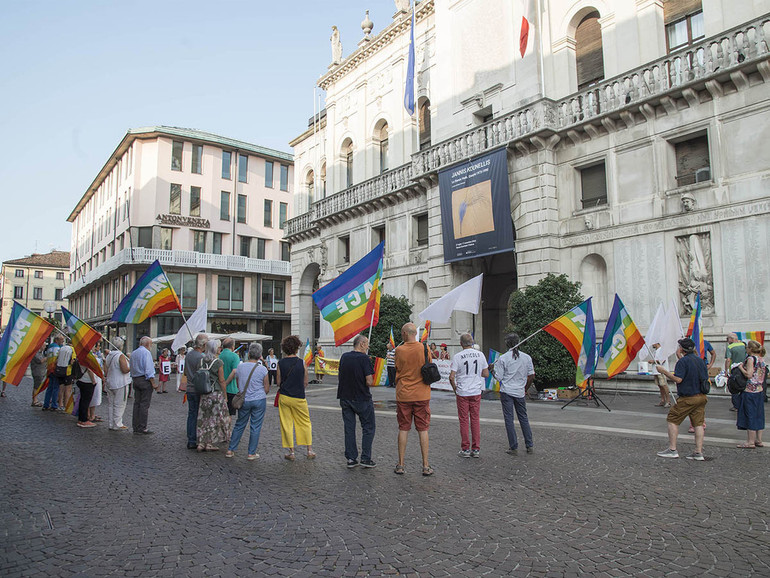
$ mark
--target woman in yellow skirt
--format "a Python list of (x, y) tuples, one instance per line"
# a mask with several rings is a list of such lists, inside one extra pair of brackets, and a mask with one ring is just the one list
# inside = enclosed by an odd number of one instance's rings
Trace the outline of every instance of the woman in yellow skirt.
[(297, 335), (290, 335), (282, 340), (281, 346), (284, 356), (278, 363), (277, 376), (277, 382), (279, 386), (279, 411), (282, 442), (282, 446), (288, 450), (284, 457), (288, 460), (295, 460), (294, 445), (295, 432), (297, 445), (307, 446), (307, 459), (314, 459), (316, 455), (312, 448), (312, 429), (305, 392), (308, 382), (307, 370), (302, 359), (297, 354), (302, 342)]

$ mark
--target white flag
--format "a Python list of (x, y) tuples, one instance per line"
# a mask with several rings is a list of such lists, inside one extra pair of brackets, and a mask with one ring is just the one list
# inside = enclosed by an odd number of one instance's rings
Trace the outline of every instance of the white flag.
[(676, 303), (672, 299), (672, 302), (668, 308), (657, 335), (657, 341), (661, 346), (658, 350), (656, 356), (657, 360), (664, 360), (676, 353), (678, 346), (678, 340), (683, 337), (682, 327)]
[(174, 340), (171, 346), (171, 351), (175, 352), (189, 341), (193, 340), (197, 333), (205, 332), (207, 319), (207, 300), (204, 301), (189, 318), (185, 324), (181, 327)]
[(665, 314), (664, 304), (660, 303), (653, 319), (649, 327), (645, 337), (645, 343), (644, 347), (645, 351), (645, 355), (639, 358), (649, 359), (650, 358), (656, 361), (662, 361), (655, 358), (656, 351), (652, 346), (655, 344), (660, 342), (659, 337), (664, 322)]
[(475, 314), (478, 313), (481, 299), (481, 295), (483, 275), (482, 273), (452, 290), (429, 306), (419, 314), (420, 320), (429, 320), (433, 323), (444, 323), (448, 322), (454, 310), (464, 311)]

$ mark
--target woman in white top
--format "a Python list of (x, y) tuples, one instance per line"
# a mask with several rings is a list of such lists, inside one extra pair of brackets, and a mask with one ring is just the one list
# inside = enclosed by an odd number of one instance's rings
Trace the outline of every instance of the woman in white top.
[(129, 429), (122, 422), (123, 415), (126, 407), (128, 391), (128, 387), (131, 381), (128, 359), (122, 352), (124, 338), (117, 336), (110, 340), (116, 349), (109, 352), (104, 363), (104, 369), (107, 399), (108, 427), (110, 431), (125, 430)]
[(89, 419), (89, 406), (92, 399), (97, 378), (93, 372), (82, 364), (76, 361), (73, 365), (73, 372), (79, 368), (83, 373), (77, 380), (77, 384), (80, 395), (77, 411), (78, 419), (77, 426), (83, 428), (90, 428), (97, 425)]
[(248, 453), (247, 460), (253, 460), (260, 457), (256, 452), (266, 408), (266, 396), (270, 386), (268, 378), (268, 370), (259, 361), (262, 356), (262, 346), (258, 343), (252, 343), (249, 348), (248, 361), (237, 366), (235, 377), (237, 381), (239, 392), (246, 390), (244, 405), (238, 410), (238, 417), (232, 433), (230, 443), (225, 456), (231, 458), (238, 446), (246, 425), (250, 421), (250, 432)]
[[(176, 357), (176, 369), (177, 373), (176, 380), (176, 391), (179, 392), (184, 390), (181, 388), (184, 374), (185, 362), (186, 351), (186, 347), (181, 347), (178, 351)], [(184, 389), (186, 392), (186, 384)]]
[(271, 385), (276, 382), (277, 378), (278, 358), (275, 356), (273, 347), (268, 350), (268, 354), (266, 360), (269, 380), (269, 384)]

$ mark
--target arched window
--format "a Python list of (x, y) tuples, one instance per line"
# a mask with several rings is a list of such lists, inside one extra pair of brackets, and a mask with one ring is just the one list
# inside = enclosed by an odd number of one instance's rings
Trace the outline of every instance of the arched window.
[(585, 16), (578, 25), (575, 32), (575, 46), (577, 66), (577, 81), (579, 90), (592, 85), (604, 78), (603, 58), (601, 28), (599, 22), (600, 15), (596, 10)]
[(608, 294), (609, 290), (608, 286), (607, 267), (605, 260), (601, 255), (593, 253), (586, 256), (582, 261), (579, 268), (579, 276), (582, 286), (582, 290), (585, 295), (593, 297), (593, 311), (595, 319), (606, 319), (608, 312)]
[(428, 98), (422, 97), (419, 102), (418, 112), (419, 134), (419, 149), (422, 150), (431, 147), (431, 127), (430, 102)]
[(353, 143), (351, 139), (346, 139), (343, 143), (341, 151), (341, 154), (345, 169), (345, 188), (350, 188), (353, 184)]
[(388, 170), (388, 137), (389, 135), (387, 122), (381, 120), (376, 126), (373, 139), (376, 144), (377, 148), (380, 172), (382, 173)]

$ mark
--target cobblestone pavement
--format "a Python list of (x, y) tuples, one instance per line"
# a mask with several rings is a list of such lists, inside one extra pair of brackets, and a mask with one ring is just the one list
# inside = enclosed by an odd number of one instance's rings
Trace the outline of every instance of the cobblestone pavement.
[[(709, 431), (719, 429), (719, 442), (706, 444), (707, 462), (659, 459), (654, 453), (663, 448), (664, 412), (652, 407), (653, 396), (628, 396), (607, 400), (614, 411), (530, 403), (537, 452), (508, 456), (498, 401), (482, 401), (482, 458), (459, 459), (459, 435), (453, 398), (444, 392), (433, 395), (430, 456), (436, 475), (421, 477), (416, 434), (410, 434), (405, 476), (394, 476), (396, 428), (392, 389), (377, 388), (376, 469), (346, 469), (343, 453), (342, 424), (333, 386), (312, 386), (309, 395), (317, 460), (305, 460), (300, 451), (295, 463), (282, 459), (277, 412), (269, 403), (257, 462), (245, 460), (246, 438), (234, 459), (225, 459), (223, 452), (200, 454), (185, 449), (184, 424), (186, 409), (179, 394), (154, 395), (149, 418), (153, 436), (75, 428), (75, 419), (29, 407), (29, 379), (0, 401), (0, 435), (4, 443), (0, 477), (0, 575), (232, 576), (385, 575), (438, 576), (522, 575), (541, 576), (729, 576), (770, 575), (768, 551), (768, 449), (736, 450), (733, 442), (742, 438), (731, 424), (726, 400), (714, 400), (708, 407)], [(691, 436), (683, 435), (680, 450), (691, 450)]]

